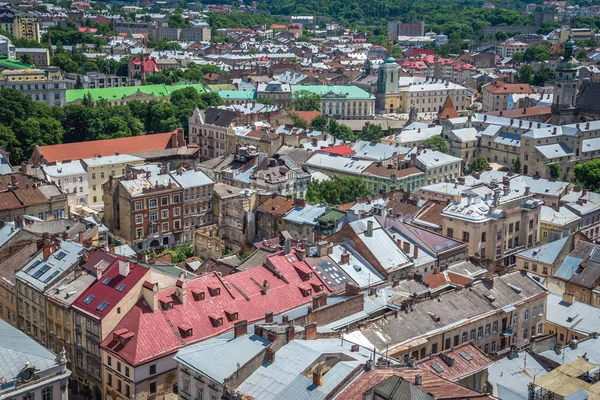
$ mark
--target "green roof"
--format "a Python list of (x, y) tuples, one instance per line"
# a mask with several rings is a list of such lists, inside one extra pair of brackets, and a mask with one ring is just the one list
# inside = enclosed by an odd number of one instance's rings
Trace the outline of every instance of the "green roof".
[(346, 95), (348, 99), (368, 99), (372, 98), (372, 95), (366, 91), (356, 86), (350, 85), (292, 85), (291, 87), (292, 93), (300, 91), (308, 91), (313, 94), (317, 94), (323, 96), (330, 92), (337, 94), (341, 94)]
[(345, 217), (347, 215), (345, 213), (336, 209), (331, 209), (324, 214), (319, 217), (318, 220), (322, 221), (327, 222), (337, 221)]
[(127, 96), (130, 96), (140, 91), (141, 93), (153, 95), (157, 98), (169, 97), (174, 91), (188, 87), (192, 87), (202, 93), (206, 91), (202, 84), (180, 84), (171, 86), (162, 84), (158, 84), (156, 85), (128, 86), (120, 87), (85, 89), (72, 89), (66, 91), (66, 97), (67, 103), (69, 103), (80, 100), (88, 93), (90, 93), (93, 101), (97, 101), (103, 99), (110, 101), (120, 99)]
[(229, 90), (222, 90), (217, 92), (221, 98), (225, 100), (233, 99), (234, 100), (253, 100), (257, 98), (256, 91)]
[(0, 69), (31, 69), (34, 67), (31, 65), (22, 63), (20, 60), (16, 59), (10, 59), (7, 57), (0, 57)]

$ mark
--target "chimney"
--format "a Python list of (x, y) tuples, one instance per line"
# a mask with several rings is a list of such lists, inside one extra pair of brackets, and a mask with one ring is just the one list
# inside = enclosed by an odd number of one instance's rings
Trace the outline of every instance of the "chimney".
[(318, 242), (317, 243), (317, 255), (320, 257), (326, 256), (328, 251), (329, 245), (327, 241), (323, 240), (322, 240)]
[(524, 195), (527, 196), (531, 194), (530, 189), (530, 187), (529, 186), (525, 186), (525, 190)]
[(417, 386), (423, 385), (422, 384), (422, 374), (416, 374), (415, 377), (415, 383), (413, 383)]
[(317, 325), (316, 323), (312, 323), (305, 326), (305, 340), (312, 340), (316, 339), (317, 333)]
[(289, 342), (295, 339), (295, 329), (293, 325), (286, 327), (286, 341)]
[(270, 283), (268, 280), (264, 280), (263, 285), (261, 291), (262, 294), (264, 295), (269, 294), (270, 290)]
[(491, 276), (485, 277), (483, 279), (483, 283), (491, 289), (495, 288), (494, 287), (494, 279), (493, 275), (489, 275)]
[(368, 220), (367, 223), (367, 230), (368, 236), (372, 237), (373, 235), (373, 220)]
[(265, 313), (265, 322), (266, 324), (270, 324), (273, 323), (273, 312), (271, 311), (269, 311)]
[(298, 260), (303, 261), (305, 257), (305, 250), (303, 249), (296, 249), (296, 253)]
[(503, 194), (504, 196), (508, 196), (510, 192), (510, 187), (508, 186), (504, 186), (503, 189)]
[(177, 288), (177, 296), (179, 300), (182, 304), (186, 304), (187, 300), (187, 283), (185, 280), (185, 274), (186, 273), (182, 272), (179, 274), (179, 278), (176, 284)]
[(102, 276), (102, 268), (99, 264), (97, 267), (96, 265), (96, 278), (98, 281), (101, 280)]
[(313, 296), (312, 305), (313, 310), (315, 310), (324, 306), (326, 306), (327, 302), (327, 295), (325, 292), (314, 297)]
[(408, 255), (410, 252), (410, 242), (406, 241), (402, 243), (402, 247), (404, 252)]
[(284, 255), (286, 255), (290, 254), (291, 250), (291, 238), (287, 237), (284, 240)]
[(306, 201), (305, 199), (297, 198), (294, 200), (294, 204), (296, 208), (302, 209), (306, 207)]
[(321, 372), (321, 368), (319, 366), (313, 373), (312, 377), (313, 379), (313, 385), (318, 387), (323, 385), (324, 382), (323, 375)]
[(575, 294), (572, 292), (564, 292), (562, 298), (562, 302), (567, 304), (570, 305), (574, 304), (575, 300)]
[(267, 361), (273, 363), (275, 362), (275, 352), (271, 347), (267, 348), (265, 356), (266, 360)]
[(43, 260), (48, 260), (48, 258), (52, 255), (54, 247), (53, 246), (49, 244), (45, 244), (43, 247)]
[(350, 252), (349, 254), (346, 250), (344, 253), (342, 253), (340, 261), (341, 264), (349, 264), (350, 258)]
[(413, 255), (415, 259), (418, 258), (419, 250), (419, 245), (415, 243), (413, 249)]
[(129, 261), (119, 259), (119, 274), (124, 277), (127, 277), (130, 271), (130, 268)]
[(83, 244), (83, 233), (82, 231), (78, 233), (78, 240), (79, 244)]
[(234, 338), (237, 338), (244, 335), (247, 335), (247, 320), (241, 320), (243, 321), (239, 321), (234, 324)]

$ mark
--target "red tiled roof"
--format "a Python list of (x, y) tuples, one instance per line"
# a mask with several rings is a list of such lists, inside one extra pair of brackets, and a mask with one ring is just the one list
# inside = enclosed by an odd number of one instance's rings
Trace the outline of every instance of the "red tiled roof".
[(38, 147), (44, 159), (50, 162), (60, 162), (64, 160), (76, 160), (95, 157), (99, 154), (103, 156), (115, 155), (115, 153), (126, 154), (134, 154), (172, 148), (172, 138), (175, 132), (154, 134), (113, 139), (101, 140), (44, 146)]
[(429, 274), (424, 277), (423, 280), (429, 287), (431, 289), (436, 289), (445, 285), (466, 286), (472, 283), (473, 279), (469, 278), (453, 272), (448, 271), (444, 271), (444, 272)]
[(502, 115), (503, 117), (512, 118), (522, 118), (543, 115), (551, 115), (551, 106), (535, 106), (537, 107), (522, 108), (507, 110), (493, 112), (489, 112), (488, 114), (498, 116)]
[[(149, 72), (158, 72), (158, 69), (155, 58), (146, 58), (144, 64), (144, 72), (148, 73)], [(140, 65), (141, 63), (141, 58), (139, 57), (137, 58), (131, 58), (131, 62), (135, 65)]]
[(496, 81), (492, 83), (484, 86), (484, 90), (495, 94), (509, 94), (513, 93), (526, 94), (533, 94), (533, 91), (529, 84), (522, 84), (520, 83), (512, 84)]
[(270, 198), (258, 207), (258, 211), (260, 211), (271, 214), (282, 215), (286, 214), (290, 210), (294, 207), (294, 201), (293, 199), (281, 196), (278, 196), (274, 198)]
[(424, 392), (430, 394), (436, 399), (490, 399), (489, 395), (479, 393), (443, 378), (430, 371), (418, 369), (374, 369), (376, 370), (366, 371), (345, 388), (336, 399), (339, 400), (357, 400), (363, 398), (363, 393), (390, 377), (395, 375), (401, 377), (410, 383), (414, 385), (416, 375), (422, 375), (422, 384), (417, 387)]
[(322, 152), (329, 153), (338, 155), (343, 156), (349, 156), (355, 154), (356, 154), (356, 152), (350, 148), (344, 145), (339, 145), (337, 146), (323, 148), (319, 151)]
[(458, 118), (459, 116), (458, 112), (457, 112), (455, 107), (450, 96), (447, 96), (442, 107), (442, 108), (439, 113), (440, 119), (453, 118)]
[[(129, 294), (131, 290), (140, 280), (144, 280), (145, 276), (150, 273), (150, 269), (128, 261), (122, 257), (113, 260), (111, 265), (103, 272), (101, 278), (88, 287), (73, 303), (73, 307), (92, 315), (99, 319), (103, 318), (125, 297)], [(119, 259), (128, 262), (130, 271), (125, 277), (119, 273)], [(105, 301), (109, 304), (102, 310), (98, 310), (97, 307)], [(95, 296), (87, 305), (84, 301), (91, 295)], [(116, 289), (122, 284), (126, 287), (120, 291)]]
[(309, 124), (311, 123), (314, 118), (322, 114), (321, 113), (320, 111), (295, 111), (292, 113), (296, 115), (300, 118)]
[(287, 29), (287, 26), (286, 25), (278, 24), (273, 24), (269, 27), (272, 29)]
[[(453, 349), (455, 350), (444, 352), (444, 356), (449, 357), (454, 360), (452, 366), (448, 365), (439, 355), (418, 364), (418, 369), (428, 369), (444, 378), (455, 382), (464, 378), (470, 376), (487, 368), (492, 364), (492, 360), (488, 357), (472, 343), (467, 344)], [(442, 367), (443, 372), (438, 372), (433, 369), (432, 364), (437, 364)], [(466, 353), (471, 359), (467, 360), (460, 353)]]
[(97, 32), (97, 28), (81, 27), (78, 28), (79, 32), (84, 33), (95, 33)]
[[(308, 279), (303, 281), (302, 273), (298, 272), (295, 266), (306, 263), (297, 261), (295, 247), (290, 254), (276, 253), (267, 258), (267, 264), (278, 270), (282, 278), (274, 274), (271, 269), (261, 266), (224, 277), (212, 273), (187, 282), (187, 304), (181, 304), (176, 295), (176, 287), (167, 288), (158, 292), (159, 302), (173, 302), (173, 307), (153, 312), (141, 299), (114, 329), (125, 329), (136, 334), (129, 342), (122, 346), (109, 335), (101, 345), (103, 349), (116, 355), (132, 365), (138, 365), (174, 352), (179, 348), (232, 330), (235, 322), (229, 319), (225, 312), (238, 312), (238, 320), (246, 320), (250, 323), (262, 320), (267, 311), (277, 315), (312, 302), (313, 296), (322, 293), (332, 294), (331, 290), (316, 272)], [(178, 328), (186, 324), (191, 326), (193, 333), (188, 337), (181, 337)], [(312, 295), (305, 295), (299, 288), (303, 286), (313, 289)], [(205, 292), (204, 300), (195, 299), (192, 293)], [(260, 290), (265, 281), (269, 283), (269, 291), (265, 294)], [(222, 319), (222, 324), (216, 327), (211, 319)], [(324, 289), (318, 293), (313, 292), (317, 285)], [(216, 288), (220, 289), (220, 294), (213, 295)], [(303, 269), (312, 270), (307, 264)]]
[(463, 243), (452, 238), (433, 231), (432, 231), (406, 223), (404, 223), (403, 226), (415, 235), (433, 251), (437, 253), (440, 253), (463, 245)]
[(14, 193), (10, 191), (5, 191), (7, 192), (0, 192), (0, 209), (4, 210), (17, 209), (22, 207), (22, 205), (18, 199), (14, 194)]

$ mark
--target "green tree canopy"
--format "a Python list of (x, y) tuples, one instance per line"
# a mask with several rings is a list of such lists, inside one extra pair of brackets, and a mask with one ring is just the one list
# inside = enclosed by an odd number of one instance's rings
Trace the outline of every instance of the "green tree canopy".
[(382, 130), (381, 126), (367, 122), (363, 127), (358, 135), (359, 139), (369, 141), (376, 141), (380, 139), (384, 136), (384, 132)]
[(557, 163), (551, 163), (553, 164), (549, 164), (549, 170), (551, 178), (558, 179), (560, 175), (561, 169), (559, 164)]
[(437, 150), (443, 153), (449, 154), (449, 148), (448, 143), (443, 137), (439, 136), (432, 136), (424, 141), (421, 145), (427, 148)]
[(328, 128), (328, 118), (321, 114), (313, 118), (313, 119), (310, 124), (310, 127), (316, 130), (321, 131), (326, 131)]
[(533, 77), (533, 84), (537, 86), (543, 86), (546, 84), (554, 81), (554, 71), (551, 69), (547, 67), (543, 67), (535, 73)]
[(482, 156), (478, 156), (473, 160), (469, 166), (469, 170), (472, 172), (477, 172), (485, 170), (489, 167), (489, 163), (486, 157)]
[(529, 84), (532, 82), (533, 78), (533, 71), (530, 65), (525, 65), (520, 68), (518, 75), (518, 82), (520, 83), (524, 83)]
[(305, 90), (300, 90), (293, 93), (293, 98), (290, 105), (293, 110), (298, 111), (320, 111), (321, 107), (321, 96), (317, 94), (314, 94), (309, 91)]
[(595, 160), (588, 161), (582, 164), (575, 165), (574, 170), (575, 176), (577, 181), (581, 184), (587, 189), (597, 191), (600, 187), (600, 159), (593, 159)]
[(347, 203), (361, 197), (365, 197), (370, 194), (365, 183), (361, 178), (355, 177), (346, 177), (342, 178), (334, 177), (329, 180), (321, 181), (312, 181), (308, 187), (306, 199), (310, 202), (315, 203), (337, 205)]

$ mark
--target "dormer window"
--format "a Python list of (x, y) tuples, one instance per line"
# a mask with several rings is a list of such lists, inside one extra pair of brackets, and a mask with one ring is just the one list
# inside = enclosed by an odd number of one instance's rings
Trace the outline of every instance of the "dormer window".
[(213, 326), (214, 327), (218, 327), (223, 325), (223, 319), (221, 316), (217, 315), (211, 315), (209, 317)]
[(191, 327), (188, 326), (184, 327), (179, 327), (182, 338), (188, 338), (192, 336), (193, 334), (193, 330)]
[(314, 284), (313, 282), (312, 287), (314, 291), (315, 292), (319, 292), (323, 291), (323, 285), (321, 284)]
[(201, 301), (205, 299), (205, 292), (203, 291), (192, 291), (192, 294), (195, 301)]
[(173, 308), (173, 301), (167, 301), (165, 302), (161, 301), (162, 306), (164, 310), (169, 310)]
[(226, 311), (226, 314), (229, 321), (234, 321), (238, 320), (238, 312), (232, 311)]
[(209, 287), (208, 289), (211, 296), (214, 297), (219, 296), (220, 294), (220, 288), (218, 287)]
[(306, 297), (311, 296), (312, 294), (312, 288), (310, 287), (300, 287), (300, 290), (303, 296)]

